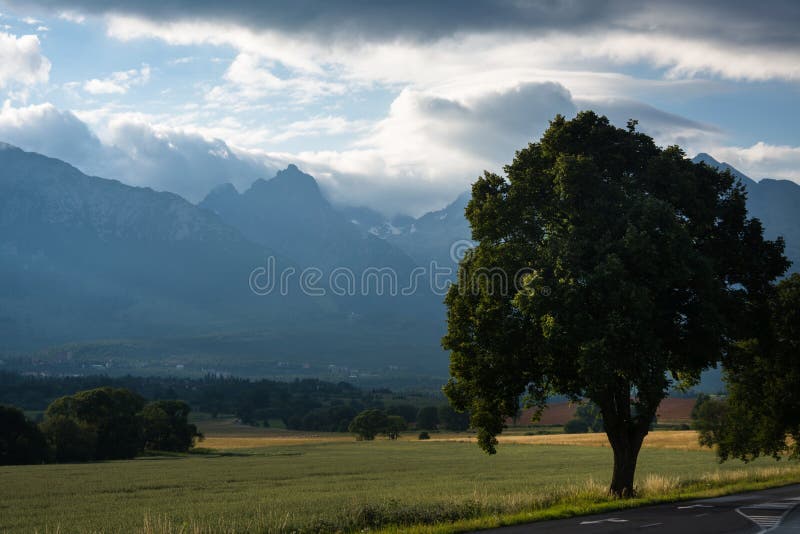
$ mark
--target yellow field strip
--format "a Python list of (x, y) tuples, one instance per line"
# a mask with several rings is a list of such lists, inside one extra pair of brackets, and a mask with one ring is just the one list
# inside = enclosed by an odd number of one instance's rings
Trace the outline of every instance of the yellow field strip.
[[(227, 450), (296, 445), (318, 443), (327, 443), (353, 441), (354, 437), (344, 434), (315, 434), (302, 436), (218, 436), (210, 435), (198, 445), (203, 448)], [(502, 435), (497, 438), (502, 443), (541, 445), (571, 445), (595, 447), (606, 447), (610, 446), (604, 433), (591, 433), (589, 434), (557, 434), (526, 436), (522, 435)], [(660, 448), (678, 450), (705, 450), (698, 443), (696, 431), (659, 431), (650, 433), (645, 440), (644, 448)], [(429, 442), (474, 442), (476, 437), (466, 434), (449, 434), (439, 435), (433, 434)], [(402, 440), (416, 440), (416, 435), (408, 434)]]
[[(610, 447), (605, 433), (588, 433), (586, 434), (555, 434), (527, 436), (523, 435), (504, 435), (498, 436), (498, 442), (503, 443), (533, 444), (548, 445), (572, 445), (602, 447)], [(696, 431), (662, 431), (652, 432), (645, 438), (644, 447), (649, 448), (661, 448), (679, 450), (708, 450), (699, 445)], [(475, 441), (475, 437), (461, 436), (456, 437), (432, 438), (432, 441), (461, 441), (466, 442)]]

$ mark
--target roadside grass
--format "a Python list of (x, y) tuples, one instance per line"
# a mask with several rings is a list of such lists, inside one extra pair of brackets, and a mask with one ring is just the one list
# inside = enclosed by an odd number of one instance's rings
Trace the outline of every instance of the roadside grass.
[(717, 495), (800, 481), (800, 465), (762, 460), (745, 465), (731, 462), (719, 465), (710, 451), (678, 450), (648, 446), (641, 453), (638, 474), (639, 498), (628, 500), (612, 499), (605, 493), (611, 468), (611, 452), (603, 447), (503, 443), (495, 456), (486, 456), (473, 443), (401, 441), (354, 442), (352, 438), (291, 444), (279, 443), (250, 449), (206, 450), (204, 454), (145, 457), (130, 461), (0, 468), (0, 532), (140, 532), (144, 534), (235, 532), (283, 533), (294, 532), (389, 532), (446, 533), (583, 514), (667, 501)]

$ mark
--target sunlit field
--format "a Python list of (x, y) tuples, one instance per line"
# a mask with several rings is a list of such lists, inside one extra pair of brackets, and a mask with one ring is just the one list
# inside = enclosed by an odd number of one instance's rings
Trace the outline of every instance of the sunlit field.
[[(204, 448), (233, 450), (315, 443), (331, 443), (352, 441), (353, 437), (347, 434), (303, 433), (287, 431), (273, 431), (268, 430), (260, 432), (238, 433), (210, 436), (200, 445)], [(554, 445), (600, 447), (609, 447), (608, 441), (604, 433), (527, 435), (519, 430), (498, 437), (498, 441), (502, 444)], [(644, 448), (667, 449), (689, 451), (708, 451), (699, 445), (696, 431), (653, 431), (646, 437)], [(476, 438), (470, 434), (460, 433), (433, 433), (427, 443), (446, 442), (476, 443)], [(400, 441), (417, 441), (417, 434), (409, 433), (400, 437)]]
[[(605, 493), (612, 463), (610, 449), (599, 446), (602, 435), (547, 436), (508, 436), (494, 457), (485, 454), (465, 436), (434, 435), (431, 441), (419, 441), (410, 433), (398, 441), (357, 442), (349, 435), (316, 435), (232, 426), (226, 434), (210, 435), (201, 445), (207, 454), (145, 457), (129, 461), (0, 468), (0, 532), (226, 532), (348, 531), (413, 528), (453, 529), (452, 521), (461, 521), (462, 528), (491, 525), (511, 514), (531, 514), (530, 518), (587, 511), (610, 502)], [(761, 461), (745, 466), (737, 461), (719, 465), (711, 451), (675, 449), (692, 449), (695, 436), (690, 432), (655, 432), (641, 454), (637, 481), (643, 497), (650, 500), (670, 495), (679, 497), (687, 491), (710, 490), (722, 484), (761, 484), (765, 479), (800, 480), (800, 469), (785, 462)]]

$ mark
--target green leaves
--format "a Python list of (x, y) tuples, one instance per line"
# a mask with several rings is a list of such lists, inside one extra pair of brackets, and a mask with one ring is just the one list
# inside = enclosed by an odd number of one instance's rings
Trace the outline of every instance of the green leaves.
[[(625, 130), (612, 126), (606, 118), (587, 111), (569, 121), (558, 115), (540, 141), (518, 151), (512, 163), (505, 167), (506, 179), (487, 172), (475, 182), (466, 214), (478, 246), (461, 261), (458, 282), (448, 293), (448, 331), (442, 345), (451, 352), (451, 380), (444, 390), (457, 408), (469, 410), (482, 447), (492, 453), (505, 419), (517, 413), (520, 395), (528, 390), (531, 403), (544, 404), (549, 394), (588, 398), (599, 404), (607, 429), (617, 433), (614, 442), (636, 453), (659, 404), (671, 385), (667, 375), (690, 378), (727, 357), (732, 341), (746, 336), (743, 330), (776, 277), (786, 269), (782, 241), (764, 241), (760, 222), (747, 219), (744, 190), (730, 175), (690, 162), (678, 147), (659, 149), (648, 136), (635, 131), (635, 120)], [(530, 273), (504, 293), (493, 282), (475, 283), (482, 272)]]
[(728, 388), (727, 410), (720, 430), (703, 444), (717, 446), (720, 459), (737, 458), (748, 461), (762, 455), (778, 457), (788, 453), (795, 457), (800, 456), (800, 387), (800, 275), (794, 274), (779, 283), (769, 297), (764, 322), (766, 326), (757, 337), (738, 343), (732, 351), (730, 364), (726, 370), (725, 377)]

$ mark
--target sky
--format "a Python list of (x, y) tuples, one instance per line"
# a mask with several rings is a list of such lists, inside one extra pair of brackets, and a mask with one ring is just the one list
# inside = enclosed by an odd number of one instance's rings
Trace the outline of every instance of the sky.
[(65, 160), (87, 173), (177, 193), (196, 203), (215, 186), (229, 181), (241, 190), (292, 162), (316, 177), (326, 195), (337, 205), (367, 206), (385, 213), (418, 215), (448, 204), (485, 170), (500, 172), (517, 150), (538, 139), (556, 113), (571, 116), (581, 109), (594, 109), (622, 127), (631, 117), (662, 146), (680, 144), (690, 157), (704, 151), (755, 178), (800, 179), (800, 3), (793, 1), (644, 2), (631, 0), (500, 0), (387, 2), (360, 0), (228, 1), (0, 0), (0, 141)]

